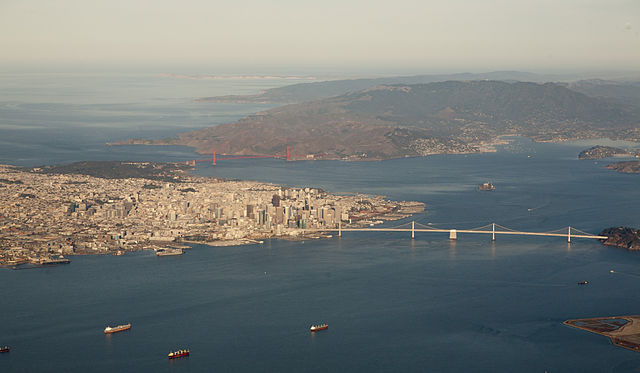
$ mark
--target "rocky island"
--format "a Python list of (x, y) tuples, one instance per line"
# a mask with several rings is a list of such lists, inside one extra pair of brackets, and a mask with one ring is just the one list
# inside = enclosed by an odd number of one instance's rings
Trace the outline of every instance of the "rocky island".
[(640, 157), (640, 151), (636, 150), (632, 150), (613, 147), (607, 146), (602, 146), (598, 145), (582, 151), (579, 153), (578, 158), (582, 160), (587, 159), (597, 159), (615, 157), (624, 157), (633, 156)]
[(599, 235), (608, 237), (608, 239), (603, 241), (602, 240), (603, 244), (613, 246), (624, 248), (631, 250), (640, 250), (640, 230), (632, 228), (626, 227), (611, 227), (613, 228), (608, 228), (602, 231)]
[[(0, 164), (0, 265), (39, 264), (51, 262), (53, 256), (81, 254), (109, 254), (120, 255), (128, 251), (147, 249), (161, 250), (169, 246), (193, 242), (215, 245), (233, 245), (255, 243), (268, 238), (319, 238), (328, 230), (340, 227), (363, 227), (408, 217), (424, 210), (424, 203), (391, 201), (383, 197), (359, 194), (347, 196), (334, 195), (313, 187), (293, 188), (257, 182), (214, 179), (189, 175), (184, 165), (141, 162), (83, 162), (71, 165), (26, 169)], [(94, 168), (108, 171), (107, 177), (96, 177)]]
[(606, 166), (606, 168), (614, 170), (618, 172), (625, 173), (640, 173), (640, 161), (624, 161), (620, 162), (616, 162), (612, 164)]

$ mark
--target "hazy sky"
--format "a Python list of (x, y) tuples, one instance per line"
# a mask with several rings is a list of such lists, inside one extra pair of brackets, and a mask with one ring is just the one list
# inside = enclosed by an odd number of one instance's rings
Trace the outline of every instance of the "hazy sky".
[(265, 66), (326, 66), (369, 69), (464, 70), (617, 69), (640, 70), (640, 0), (434, 0), (321, 0), (238, 0), (234, 1), (196, 0), (0, 0), (0, 67), (61, 65), (80, 66), (202, 66), (237, 67), (245, 70)]

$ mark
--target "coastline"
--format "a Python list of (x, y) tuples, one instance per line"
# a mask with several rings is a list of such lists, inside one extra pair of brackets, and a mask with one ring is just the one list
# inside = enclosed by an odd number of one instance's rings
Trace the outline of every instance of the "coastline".
[[(410, 158), (427, 157), (432, 155), (457, 154), (472, 154), (493, 153), (497, 152), (497, 146), (506, 145), (513, 142), (507, 138), (514, 137), (527, 137), (515, 134), (501, 135), (490, 141), (478, 143), (470, 146), (476, 147), (478, 151), (435, 152), (429, 152), (422, 154), (408, 154), (395, 157), (362, 157), (357, 155), (353, 155), (342, 157), (325, 155), (321, 157), (303, 158), (291, 158), (289, 161), (353, 161), (357, 162), (376, 161)], [(212, 156), (209, 149), (205, 150), (196, 146), (181, 142), (176, 138), (171, 139), (156, 140), (146, 139), (130, 139), (122, 141), (105, 143), (108, 146), (183, 146), (192, 149), (196, 154)], [(246, 156), (266, 156), (266, 154), (217, 154), (218, 157), (227, 156), (235, 156), (239, 157)], [(548, 141), (551, 142), (562, 142), (560, 141)]]

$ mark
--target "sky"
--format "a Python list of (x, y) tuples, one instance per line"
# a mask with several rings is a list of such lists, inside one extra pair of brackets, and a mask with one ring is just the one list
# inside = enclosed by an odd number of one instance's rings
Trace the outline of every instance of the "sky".
[(265, 69), (319, 67), (374, 71), (390, 70), (423, 72), (501, 70), (551, 71), (556, 70), (640, 70), (640, 0), (321, 0), (179, 0), (0, 0), (0, 69), (61, 67), (106, 69), (113, 68), (156, 69), (198, 67), (237, 69), (247, 71)]

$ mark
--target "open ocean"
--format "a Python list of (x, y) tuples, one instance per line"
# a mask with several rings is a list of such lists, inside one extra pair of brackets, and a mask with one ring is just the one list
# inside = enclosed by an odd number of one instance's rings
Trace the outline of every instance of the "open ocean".
[[(71, 265), (29, 270), (0, 269), (0, 345), (11, 345), (11, 353), (0, 355), (0, 372), (538, 372), (633, 372), (640, 368), (640, 354), (613, 346), (607, 338), (561, 325), (568, 318), (640, 314), (640, 253), (604, 246), (596, 240), (555, 238), (500, 236), (492, 243), (489, 236), (460, 234), (457, 241), (449, 241), (447, 234), (417, 233), (414, 241), (408, 233), (344, 233), (342, 238), (299, 241), (269, 240), (259, 246), (215, 247), (195, 245), (182, 256), (158, 258), (149, 251), (118, 256), (73, 256)], [(435, 156), (372, 162), (307, 161), (287, 163), (271, 159), (220, 161), (216, 167), (201, 162), (195, 171), (200, 175), (255, 180), (295, 186), (315, 186), (333, 193), (371, 193), (394, 199), (425, 201), (427, 211), (404, 221), (387, 223), (388, 227), (413, 220), (440, 228), (471, 228), (495, 222), (517, 230), (544, 231), (570, 226), (593, 233), (618, 225), (640, 227), (640, 175), (619, 174), (603, 167), (614, 160), (578, 161), (577, 153), (595, 144), (631, 145), (606, 140), (551, 144), (514, 138), (495, 153)], [(105, 146), (106, 142), (136, 137), (159, 138), (236, 119), (271, 106), (201, 103), (193, 100), (202, 96), (255, 93), (260, 89), (303, 81), (288, 79), (219, 79), (197, 80), (156, 75), (25, 75), (0, 75), (0, 163), (29, 166), (87, 160), (183, 161), (200, 157), (185, 147)], [(166, 353), (181, 347), (190, 347), (191, 357), (168, 362)], [(132, 322), (130, 331), (104, 336), (104, 326)], [(309, 325), (328, 322), (329, 330), (310, 335)], [(477, 185), (489, 180), (497, 187), (494, 192), (477, 192)], [(589, 286), (576, 285), (586, 279)]]

